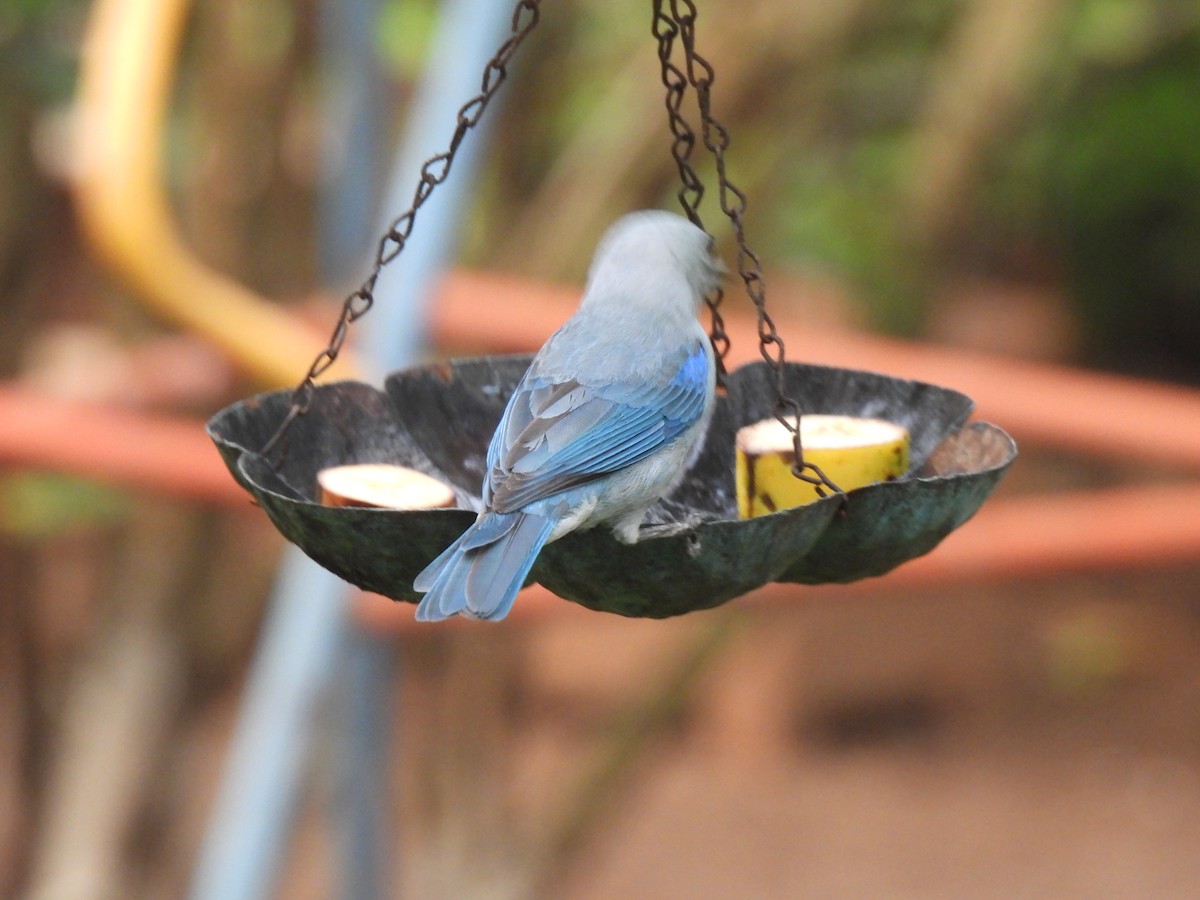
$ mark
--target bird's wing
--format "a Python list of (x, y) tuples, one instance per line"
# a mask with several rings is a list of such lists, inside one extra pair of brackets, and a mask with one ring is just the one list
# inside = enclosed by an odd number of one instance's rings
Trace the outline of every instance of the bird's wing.
[(589, 386), (572, 379), (555, 383), (531, 373), (519, 385), (509, 403), (488, 451), (489, 472), (484, 498), (497, 512), (506, 512), (634, 464), (675, 439), (702, 416), (709, 391), (709, 360), (705, 345), (699, 340), (682, 349), (672, 364), (674, 374), (655, 383), (625, 382)]

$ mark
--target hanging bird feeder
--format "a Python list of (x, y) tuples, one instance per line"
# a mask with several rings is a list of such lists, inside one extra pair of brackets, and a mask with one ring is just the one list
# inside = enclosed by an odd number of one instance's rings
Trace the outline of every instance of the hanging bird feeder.
[[(746, 201), (725, 175), (724, 152), (729, 137), (708, 109), (713, 70), (694, 50), (695, 9), (691, 2), (654, 0), (654, 21), (684, 210), (696, 225), (703, 189), (689, 162), (697, 138), (680, 111), (689, 86), (699, 98), (703, 143), (716, 159), (722, 211), (730, 218), (738, 245), (738, 271), (759, 314), (762, 361), (722, 374), (723, 388), (699, 458), (675, 491), (652, 507), (634, 545), (619, 543), (606, 526), (569, 534), (543, 548), (529, 577), (558, 595), (588, 607), (630, 616), (665, 617), (716, 606), (772, 581), (808, 584), (844, 582), (881, 574), (929, 550), (978, 510), (1016, 456), (1015, 444), (999, 427), (985, 423), (966, 424), (973, 401), (950, 389), (873, 373), (789, 363), (766, 308), (759, 261), (746, 245), (742, 222)], [(282, 534), (317, 562), (354, 585), (403, 601), (417, 602), (413, 578), (474, 522), (490, 438), (531, 356), (486, 357), (429, 364), (391, 374), (382, 390), (358, 382), (314, 383), (338, 356), (349, 325), (369, 309), (380, 270), (402, 251), (419, 207), (448, 174), (455, 152), (504, 79), (506, 64), (538, 20), (538, 0), (521, 0), (514, 11), (512, 35), (486, 67), (482, 92), (463, 107), (448, 151), (425, 163), (412, 208), (394, 222), (380, 243), (372, 272), (363, 286), (346, 299), (330, 344), (295, 390), (263, 394), (232, 405), (211, 419), (208, 429), (234, 477), (252, 494)], [(843, 492), (803, 454), (801, 413), (881, 419), (907, 429), (907, 465), (897, 476)], [(735, 478), (738, 433), (747, 426), (774, 419), (791, 435), (795, 477), (812, 486), (816, 500), (754, 517), (741, 518)], [(317, 477), (336, 466), (382, 462), (421, 472), (452, 488), (456, 508), (407, 510), (331, 504), (322, 494)], [(729, 344), (718, 310), (720, 295), (710, 299), (713, 344), (722, 358)], [(683, 47), (684, 68), (672, 62), (676, 41)]]

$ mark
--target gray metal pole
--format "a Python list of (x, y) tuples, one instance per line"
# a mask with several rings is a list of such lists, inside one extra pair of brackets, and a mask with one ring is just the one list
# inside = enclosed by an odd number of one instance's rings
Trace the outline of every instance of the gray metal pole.
[[(261, 900), (271, 896), (286, 846), (312, 731), (314, 712), (334, 670), (339, 648), (352, 644), (346, 605), (347, 588), (339, 579), (312, 563), (297, 548), (289, 548), (280, 572), (249, 679), (225, 774), (190, 892), (193, 900)], [(377, 306), (359, 328), (361, 355), (383, 371), (414, 361), (424, 346), (424, 315), (432, 284), (453, 253), (457, 225), (482, 148), (478, 134), (463, 142), (452, 177), (425, 203), (407, 249), (376, 285)], [(440, 150), (453, 132), (457, 108), (479, 90), (483, 66), (508, 31), (512, 5), (494, 0), (447, 0), (442, 9), (430, 65), (411, 118), (406, 143), (399, 155), (385, 209), (392, 214), (409, 206), (420, 161)]]

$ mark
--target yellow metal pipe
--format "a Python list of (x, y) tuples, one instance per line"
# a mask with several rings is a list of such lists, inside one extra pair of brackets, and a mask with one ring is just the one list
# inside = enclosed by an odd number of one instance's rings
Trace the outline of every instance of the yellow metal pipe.
[[(296, 384), (327, 342), (320, 334), (271, 302), (199, 261), (178, 233), (163, 186), (161, 142), (175, 64), (189, 0), (95, 0), (85, 43), (79, 87), (81, 161), (75, 188), (83, 233), (99, 257), (130, 284), (140, 299), (162, 316), (214, 342), (250, 375), (271, 388)], [(339, 377), (354, 377), (357, 367), (346, 357), (336, 367)]]

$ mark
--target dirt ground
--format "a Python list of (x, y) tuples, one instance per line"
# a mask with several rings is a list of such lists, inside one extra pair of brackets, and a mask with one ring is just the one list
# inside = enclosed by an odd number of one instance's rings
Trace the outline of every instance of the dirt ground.
[[(789, 608), (749, 600), (732, 609), (663, 623), (632, 622), (601, 615), (570, 615), (526, 629), (467, 635), (456, 649), (407, 646), (395, 792), (397, 895), (418, 897), (705, 898), (1067, 898), (1200, 897), (1200, 570), (1186, 570), (1003, 585), (929, 595), (844, 588), (814, 589)], [(707, 634), (727, 631), (689, 686), (660, 704), (654, 692)], [(325, 896), (305, 857), (329, 842), (310, 821), (283, 897)], [(480, 690), (475, 699), (463, 699), (461, 676)], [(593, 777), (616, 759), (618, 775)], [(539, 855), (548, 845), (562, 851), (549, 860)]]
[[(793, 614), (765, 617), (743, 639), (741, 664), (776, 669), (771, 679), (744, 675), (742, 685), (709, 694), (688, 737), (657, 749), (635, 787), (564, 883), (570, 897), (738, 897), (1053, 898), (1196, 897), (1200, 874), (1200, 619), (1186, 597), (1149, 596), (1131, 581), (1087, 584), (1088, 599), (1047, 610), (1054, 594), (1075, 592), (1065, 584), (1036, 597), (983, 591), (973, 596), (836, 600)], [(800, 650), (798, 673), (778, 664), (790, 640)], [(1100, 664), (1090, 640), (1118, 657)], [(1188, 572), (1178, 576), (1179, 595), (1197, 583)]]

